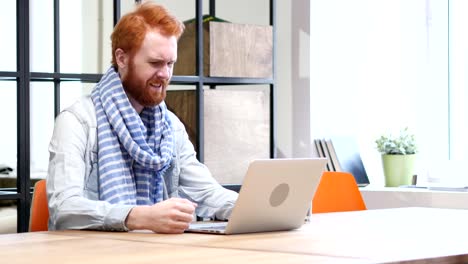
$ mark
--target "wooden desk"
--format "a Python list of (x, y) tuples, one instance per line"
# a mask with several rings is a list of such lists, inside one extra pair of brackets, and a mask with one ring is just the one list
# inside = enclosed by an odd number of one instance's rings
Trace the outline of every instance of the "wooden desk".
[[(356, 259), (288, 253), (281, 253), (257, 250), (238, 250), (226, 248), (216, 248), (197, 246), (189, 246), (159, 243), (151, 243), (132, 240), (123, 240), (116, 238), (101, 238), (89, 232), (83, 232), (83, 234), (76, 234), (71, 235), (66, 232), (42, 232), (5, 235), (0, 235), (0, 258), (7, 263), (45, 263), (49, 264), (62, 263), (110, 263), (114, 264), (123, 263), (175, 263), (205, 264), (218, 263), (236, 264), (257, 263), (263, 264), (278, 263), (292, 264), (297, 263), (363, 263)], [(134, 233), (128, 233), (128, 237), (132, 237)]]
[(72, 256), (80, 261), (93, 260), (91, 256), (96, 255), (98, 259), (115, 262), (127, 262), (135, 258), (144, 263), (161, 259), (179, 261), (190, 259), (190, 263), (218, 263), (221, 258), (223, 263), (242, 263), (242, 261), (254, 261), (260, 263), (307, 263), (311, 261), (337, 263), (369, 263), (387, 262), (438, 263), (453, 263), (468, 262), (468, 210), (425, 208), (397, 208), (395, 209), (369, 210), (365, 211), (321, 214), (312, 215), (310, 223), (295, 231), (236, 235), (229, 236), (196, 234), (166, 235), (154, 234), (150, 232), (134, 232), (126, 233), (83, 231), (63, 231), (40, 233), (18, 234), (0, 236), (0, 258), (16, 259), (20, 256), (25, 259), (44, 259), (51, 254), (40, 254), (42, 249), (56, 251), (65, 257)]

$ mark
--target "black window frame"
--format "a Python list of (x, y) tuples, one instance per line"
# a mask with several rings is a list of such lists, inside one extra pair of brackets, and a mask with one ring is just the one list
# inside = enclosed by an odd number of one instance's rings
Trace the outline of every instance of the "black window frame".
[[(31, 82), (41, 81), (54, 82), (54, 117), (58, 115), (60, 111), (60, 88), (61, 82), (68, 81), (73, 81), (98, 83), (103, 74), (73, 73), (60, 73), (60, 0), (53, 0), (54, 28), (54, 69), (52, 73), (38, 72), (31, 72), (30, 67), (30, 7), (29, 0), (16, 0), (16, 21), (17, 71), (0, 71), (0, 81), (16, 81), (17, 98), (17, 167), (16, 188), (0, 188), (0, 200), (17, 200), (17, 233), (26, 232), (29, 230), (29, 214), (33, 188), (30, 177), (30, 130), (31, 126), (30, 121), (30, 86)], [(113, 0), (113, 9), (112, 11), (114, 26), (120, 18), (121, 10), (121, 0)]]
[[(38, 81), (54, 82), (54, 117), (60, 113), (60, 86), (63, 81), (77, 81), (85, 83), (98, 83), (103, 74), (75, 73), (60, 73), (60, 0), (54, 0), (53, 4), (54, 22), (54, 69), (52, 73), (30, 71), (30, 9), (29, 0), (16, 0), (16, 6), (17, 44), (17, 71), (0, 71), (0, 81), (16, 81), (17, 85), (17, 177), (16, 188), (0, 188), (0, 200), (17, 200), (17, 233), (28, 232), (29, 226), (30, 209), (32, 190), (30, 175), (30, 83)], [(275, 102), (276, 96), (275, 84), (276, 80), (276, 32), (275, 28), (276, 20), (276, 0), (264, 0), (269, 2), (270, 24), (273, 28), (273, 77), (264, 79), (260, 78), (207, 77), (203, 75), (203, 32), (202, 28), (203, 6), (203, 0), (194, 0), (196, 4), (195, 13), (197, 28), (196, 39), (196, 76), (173, 76), (170, 84), (191, 85), (196, 86), (196, 116), (197, 132), (196, 145), (197, 157), (202, 163), (204, 159), (204, 129), (203, 91), (205, 84), (214, 90), (217, 85), (257, 85), (266, 84), (270, 86), (270, 158), (276, 158), (275, 144), (276, 140), (276, 125), (274, 119), (276, 106)], [(121, 15), (121, 0), (113, 0), (113, 21), (115, 26)], [(215, 0), (209, 0), (209, 14), (215, 16)], [(236, 191), (240, 191), (240, 185), (225, 185), (225, 187)], [(135, 0), (136, 4), (141, 0)]]

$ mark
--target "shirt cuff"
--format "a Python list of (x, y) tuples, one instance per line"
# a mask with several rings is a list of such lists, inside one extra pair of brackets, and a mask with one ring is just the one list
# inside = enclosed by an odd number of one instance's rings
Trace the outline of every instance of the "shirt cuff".
[(136, 205), (115, 205), (110, 211), (109, 213), (104, 220), (104, 222), (105, 230), (114, 231), (125, 231), (125, 232), (129, 231), (129, 230), (125, 224), (125, 221), (127, 217), (130, 212)]

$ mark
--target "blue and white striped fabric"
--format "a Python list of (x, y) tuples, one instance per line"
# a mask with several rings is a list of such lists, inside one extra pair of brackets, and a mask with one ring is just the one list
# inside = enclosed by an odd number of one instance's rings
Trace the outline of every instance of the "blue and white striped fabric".
[(173, 148), (173, 137), (167, 108), (164, 102), (152, 108), (145, 107), (140, 115), (135, 110), (130, 103), (124, 90), (120, 78), (112, 66), (105, 74), (92, 92), (91, 96), (96, 110), (97, 122), (98, 148), (99, 198), (114, 204), (117, 203), (141, 205), (148, 205), (156, 203), (162, 200), (162, 172), (168, 168), (172, 158)]

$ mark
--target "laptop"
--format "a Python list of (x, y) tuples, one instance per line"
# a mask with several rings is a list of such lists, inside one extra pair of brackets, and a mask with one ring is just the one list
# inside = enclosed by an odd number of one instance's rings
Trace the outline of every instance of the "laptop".
[(309, 158), (305, 159), (273, 159), (255, 160), (250, 163), (235, 205), (228, 222), (193, 222), (185, 232), (191, 232), (215, 234), (233, 234), (290, 230), (298, 228), (304, 223), (314, 195), (327, 162), (327, 158)]

